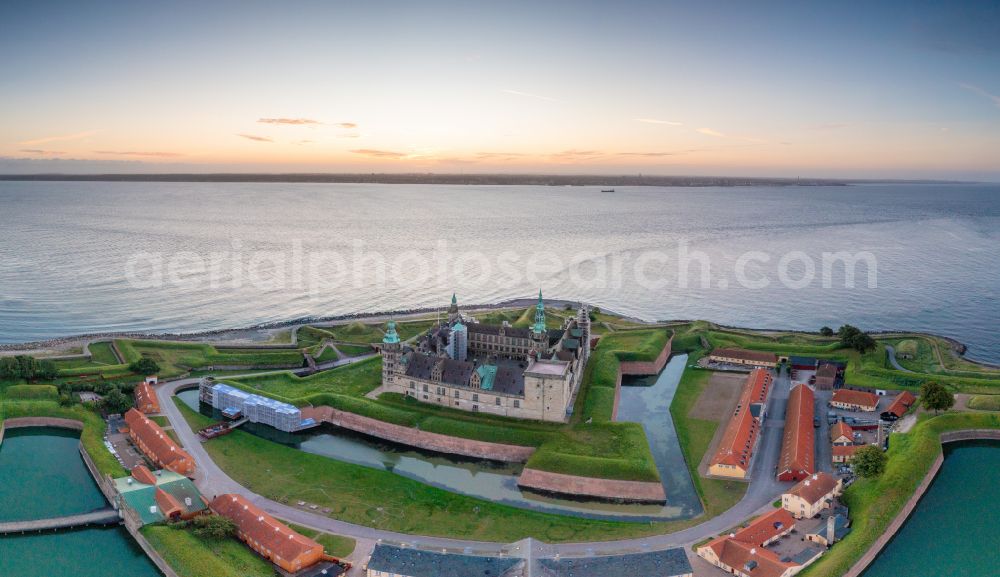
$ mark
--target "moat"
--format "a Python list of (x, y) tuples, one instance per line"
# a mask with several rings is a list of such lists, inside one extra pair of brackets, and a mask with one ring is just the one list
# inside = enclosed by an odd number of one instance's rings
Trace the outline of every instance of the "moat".
[[(669, 408), (687, 360), (687, 354), (673, 357), (659, 375), (627, 380), (622, 388), (618, 420), (643, 423), (649, 437), (652, 451), (665, 486), (667, 505), (622, 504), (555, 498), (520, 489), (516, 482), (523, 465), (462, 458), (419, 451), (326, 425), (304, 433), (285, 433), (264, 425), (246, 424), (241, 429), (261, 437), (311, 453), (363, 466), (388, 470), (405, 477), (457, 493), (527, 509), (587, 517), (641, 521), (685, 519), (699, 515), (702, 510), (684, 462), (669, 413)], [(221, 415), (210, 406), (199, 402), (197, 389), (178, 392), (178, 397), (194, 410), (221, 420)]]
[(1000, 515), (996, 515), (996, 505), (1000, 500), (1000, 487), (997, 483), (997, 473), (1000, 469), (1000, 441), (971, 441), (944, 445), (945, 460), (935, 479), (905, 524), (865, 572), (862, 577), (892, 577), (902, 575), (916, 575), (960, 577), (984, 577), (1000, 575)]
[[(105, 499), (87, 470), (78, 450), (79, 437), (77, 432), (54, 428), (25, 428), (6, 430), (0, 449), (0, 521), (26, 520), (80, 513), (107, 506)], [(107, 528), (88, 528), (66, 531), (0, 537), (0, 576), (45, 577), (71, 574), (75, 577), (158, 577), (160, 573), (122, 526)]]

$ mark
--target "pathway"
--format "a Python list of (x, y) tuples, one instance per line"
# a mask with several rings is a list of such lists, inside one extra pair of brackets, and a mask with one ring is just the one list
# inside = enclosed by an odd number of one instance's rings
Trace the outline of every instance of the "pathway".
[(893, 346), (889, 345), (885, 345), (886, 350), (888, 359), (891, 365), (897, 370), (908, 373), (914, 373), (914, 371), (907, 369), (899, 364), (895, 355), (895, 350)]
[[(170, 420), (183, 445), (197, 463), (195, 482), (199, 489), (210, 498), (222, 493), (236, 493), (242, 495), (270, 514), (296, 524), (320, 531), (352, 537), (361, 542), (385, 541), (413, 546), (479, 554), (500, 554), (521, 556), (526, 542), (511, 544), (413, 535), (371, 528), (346, 522), (270, 500), (247, 489), (230, 477), (214, 462), (171, 399), (178, 389), (197, 383), (199, 379), (185, 379), (157, 385), (156, 389), (163, 412)], [(782, 436), (782, 421), (790, 387), (787, 372), (776, 379), (769, 402), (769, 418), (764, 428), (757, 455), (752, 465), (752, 481), (743, 499), (727, 511), (700, 524), (674, 533), (618, 541), (550, 544), (529, 540), (534, 556), (544, 557), (559, 555), (618, 554), (689, 546), (733, 527), (757, 512), (769, 510), (774, 499), (791, 484), (777, 482), (774, 473), (779, 455)], [(336, 364), (344, 364), (355, 359), (346, 359)]]
[(105, 525), (118, 524), (121, 520), (118, 512), (109, 506), (105, 508), (82, 514), (35, 520), (6, 522), (0, 523), (0, 534), (22, 533), (70, 528), (91, 525)]

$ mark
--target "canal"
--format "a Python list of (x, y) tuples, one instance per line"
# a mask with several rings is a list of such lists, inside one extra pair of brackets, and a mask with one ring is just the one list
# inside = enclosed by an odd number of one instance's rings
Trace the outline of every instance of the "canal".
[[(628, 381), (623, 388), (619, 419), (640, 422), (645, 426), (668, 496), (667, 505), (619, 504), (599, 501), (562, 499), (523, 490), (517, 486), (517, 478), (523, 469), (523, 465), (464, 458), (416, 450), (324, 424), (320, 427), (301, 433), (286, 433), (264, 425), (247, 424), (240, 428), (255, 435), (311, 453), (364, 466), (383, 469), (446, 490), (526, 509), (593, 518), (642, 521), (692, 518), (702, 511), (684, 463), (669, 414), (669, 407), (687, 359), (685, 354), (673, 358), (658, 376)], [(198, 390), (179, 391), (178, 396), (192, 409), (221, 420), (221, 415), (210, 406), (199, 402)]]
[(1000, 577), (1000, 472), (1000, 443), (991, 440), (944, 444), (945, 460), (935, 479), (905, 524), (864, 573), (862, 577), (897, 577), (903, 575), (916, 575), (962, 577)]
[[(27, 520), (82, 513), (107, 506), (105, 499), (87, 470), (78, 449), (79, 441), (78, 432), (55, 428), (32, 428), (8, 429), (0, 446), (0, 521)], [(160, 573), (122, 526), (105, 528), (88, 528), (52, 533), (0, 536), (0, 576), (41, 577), (68, 575), (75, 577), (158, 577)]]

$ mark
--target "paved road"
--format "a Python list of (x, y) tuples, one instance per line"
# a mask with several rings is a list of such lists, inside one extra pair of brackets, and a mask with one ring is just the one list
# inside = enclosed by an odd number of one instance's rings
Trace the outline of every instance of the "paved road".
[(913, 373), (914, 371), (905, 368), (899, 364), (896, 358), (895, 353), (894, 347), (889, 345), (885, 345), (886, 350), (888, 359), (891, 365), (897, 370), (908, 373)]
[[(200, 439), (191, 429), (171, 399), (177, 390), (197, 383), (199, 379), (186, 379), (159, 384), (156, 388), (163, 414), (167, 416), (183, 445), (196, 461), (198, 468), (195, 477), (196, 486), (209, 498), (224, 493), (238, 493), (272, 515), (314, 529), (352, 537), (367, 545), (379, 540), (423, 547), (479, 554), (503, 554), (521, 557), (575, 556), (579, 555), (629, 553), (690, 545), (729, 529), (760, 510), (771, 509), (771, 504), (790, 483), (780, 483), (775, 478), (775, 469), (780, 451), (784, 414), (791, 382), (786, 372), (776, 379), (769, 401), (768, 416), (752, 467), (751, 482), (743, 499), (724, 513), (693, 527), (669, 534), (607, 542), (569, 543), (552, 545), (530, 540), (511, 544), (408, 535), (344, 522), (317, 513), (276, 502), (254, 493), (239, 484), (217, 466), (204, 448)], [(359, 559), (367, 554), (368, 550), (360, 544), (355, 554)], [(357, 359), (343, 359), (329, 365), (338, 366)]]

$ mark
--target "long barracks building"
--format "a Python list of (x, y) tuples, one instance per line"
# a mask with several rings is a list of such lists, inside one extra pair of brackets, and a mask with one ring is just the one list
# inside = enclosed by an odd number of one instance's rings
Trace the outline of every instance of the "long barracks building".
[(383, 385), (386, 390), (409, 396), (421, 401), (457, 409), (519, 418), (562, 422), (567, 419), (575, 393), (580, 384), (589, 354), (590, 330), (589, 311), (582, 305), (574, 318), (567, 319), (559, 329), (547, 329), (543, 297), (540, 291), (531, 328), (513, 327), (507, 323), (492, 325), (481, 323), (459, 311), (456, 296), (452, 297), (447, 321), (432, 328), (411, 346), (402, 344), (391, 320), (382, 345)]

